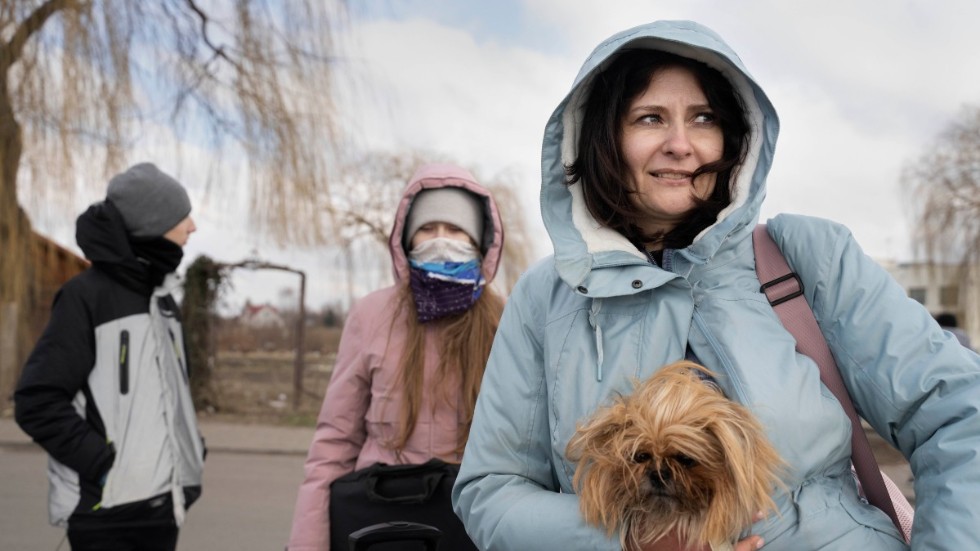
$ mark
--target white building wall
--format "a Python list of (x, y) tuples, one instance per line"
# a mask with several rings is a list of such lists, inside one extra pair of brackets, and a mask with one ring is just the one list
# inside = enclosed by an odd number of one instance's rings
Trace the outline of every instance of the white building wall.
[(932, 265), (924, 263), (896, 263), (880, 262), (903, 287), (909, 295), (922, 303), (934, 315), (944, 311), (955, 314), (961, 327), (970, 337), (975, 349), (980, 340), (980, 264), (963, 271), (958, 265)]

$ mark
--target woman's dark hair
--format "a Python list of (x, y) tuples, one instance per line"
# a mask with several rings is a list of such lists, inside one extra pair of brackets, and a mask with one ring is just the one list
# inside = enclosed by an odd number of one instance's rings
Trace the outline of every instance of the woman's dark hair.
[[(577, 159), (566, 169), (566, 185), (581, 181), (586, 207), (598, 222), (621, 233), (642, 250), (647, 243), (657, 243), (665, 248), (683, 248), (690, 244), (696, 235), (716, 221), (719, 212), (731, 202), (731, 190), (738, 167), (744, 159), (748, 146), (749, 128), (741, 102), (731, 83), (718, 71), (698, 61), (661, 51), (644, 49), (624, 51), (605, 69), (595, 76), (587, 99), (579, 138)], [(718, 121), (723, 134), (723, 151), (721, 160), (701, 166), (695, 172), (692, 179), (707, 173), (716, 173), (716, 184), (711, 195), (704, 199), (696, 198), (696, 205), (683, 221), (669, 232), (651, 235), (643, 232), (640, 224), (645, 216), (632, 199), (635, 192), (621, 149), (622, 121), (633, 100), (646, 90), (654, 73), (665, 67), (681, 67), (690, 70), (696, 77)]]

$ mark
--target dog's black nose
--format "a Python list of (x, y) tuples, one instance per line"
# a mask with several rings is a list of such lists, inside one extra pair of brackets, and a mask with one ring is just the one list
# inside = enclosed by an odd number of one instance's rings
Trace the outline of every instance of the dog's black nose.
[(652, 469), (648, 471), (648, 477), (652, 486), (655, 488), (661, 488), (673, 480), (673, 472), (668, 468), (662, 468), (664, 469), (654, 470)]

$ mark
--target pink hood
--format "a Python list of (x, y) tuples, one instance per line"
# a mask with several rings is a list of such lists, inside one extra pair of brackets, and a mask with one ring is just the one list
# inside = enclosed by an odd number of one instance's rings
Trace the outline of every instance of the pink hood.
[(412, 177), (404, 190), (396, 212), (395, 220), (389, 239), (389, 244), (396, 282), (406, 281), (410, 272), (406, 252), (402, 245), (406, 219), (415, 196), (422, 190), (446, 187), (454, 187), (466, 190), (482, 198), (484, 203), (484, 224), (482, 272), (488, 284), (492, 282), (499, 267), (504, 239), (503, 228), (496, 203), (488, 190), (479, 184), (469, 171), (452, 164), (428, 164), (419, 168)]

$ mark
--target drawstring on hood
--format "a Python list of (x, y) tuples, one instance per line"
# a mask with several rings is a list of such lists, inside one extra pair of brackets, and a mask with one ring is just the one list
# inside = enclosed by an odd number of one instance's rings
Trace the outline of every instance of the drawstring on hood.
[(602, 298), (593, 298), (591, 304), (589, 315), (589, 322), (594, 332), (597, 354), (597, 359), (596, 380), (601, 382), (603, 374), (603, 346), (602, 329), (598, 319), (598, 315), (602, 306)]

